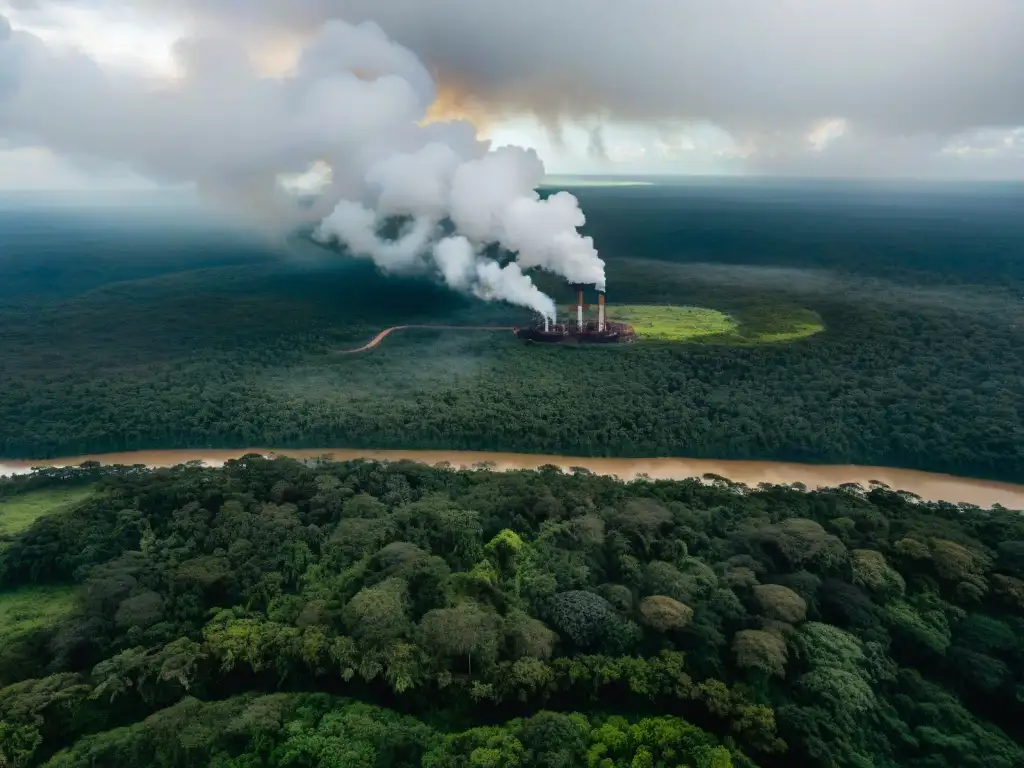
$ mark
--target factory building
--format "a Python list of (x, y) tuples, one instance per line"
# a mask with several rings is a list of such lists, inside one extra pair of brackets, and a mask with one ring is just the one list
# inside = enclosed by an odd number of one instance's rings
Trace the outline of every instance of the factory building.
[(606, 296), (604, 291), (598, 291), (598, 311), (596, 319), (586, 319), (584, 310), (588, 307), (585, 302), (585, 285), (573, 284), (576, 294), (575, 317), (569, 316), (562, 322), (557, 318), (553, 321), (548, 318), (539, 318), (529, 327), (515, 329), (516, 336), (527, 341), (542, 343), (620, 343), (633, 341), (635, 337), (634, 328), (624, 323), (618, 323), (606, 316)]

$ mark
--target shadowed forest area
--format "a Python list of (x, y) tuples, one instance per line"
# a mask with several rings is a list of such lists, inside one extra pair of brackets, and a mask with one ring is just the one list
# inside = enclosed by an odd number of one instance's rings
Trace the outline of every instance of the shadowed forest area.
[(1018, 768), (1024, 761), (1024, 518), (1018, 512), (930, 503), (882, 486), (804, 490), (776, 485), (748, 489), (721, 479), (623, 482), (586, 473), (459, 471), (410, 463), (298, 461), (247, 456), (214, 470), (193, 464), (165, 470), (87, 465), (0, 480), (0, 504), (57, 505), (0, 543), (0, 764), (14, 766), (218, 766), (582, 766)]
[[(716, 182), (578, 190), (595, 241), (608, 263), (610, 317), (617, 303), (705, 307), (729, 314), (750, 337), (774, 333), (785, 318), (816, 312), (826, 329), (807, 338), (760, 346), (708, 336), (687, 344), (651, 341), (622, 348), (566, 349), (523, 345), (510, 335), (411, 330), (394, 335), (368, 355), (338, 356), (333, 351), (358, 346), (391, 325), (424, 323), (515, 325), (529, 320), (519, 309), (454, 295), (425, 277), (381, 276), (366, 262), (341, 258), (302, 242), (283, 248), (166, 224), (108, 225), (43, 210), (6, 212), (0, 268), (0, 456), (38, 458), (134, 449), (268, 446), (495, 450), (605, 456), (676, 456), (886, 465), (1024, 482), (1023, 225), (1018, 221), (1019, 185), (865, 186), (850, 182)], [(543, 274), (536, 280), (563, 305), (571, 299), (567, 287)]]

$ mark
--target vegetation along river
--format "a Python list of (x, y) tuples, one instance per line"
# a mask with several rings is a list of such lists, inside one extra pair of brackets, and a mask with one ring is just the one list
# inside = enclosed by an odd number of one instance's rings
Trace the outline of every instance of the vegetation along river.
[(306, 458), (328, 456), (339, 461), (361, 458), (380, 460), (410, 460), (432, 465), (447, 462), (456, 467), (469, 467), (486, 463), (494, 470), (535, 469), (544, 465), (555, 465), (567, 470), (571, 467), (582, 467), (600, 475), (614, 475), (626, 481), (645, 474), (653, 479), (682, 479), (713, 474), (751, 486), (761, 483), (784, 484), (801, 483), (810, 488), (856, 483), (866, 486), (873, 481), (915, 494), (926, 500), (971, 503), (985, 508), (998, 503), (1011, 509), (1024, 509), (1024, 485), (1019, 485), (903, 469), (847, 465), (811, 465), (781, 462), (660, 458), (647, 459), (593, 458), (493, 452), (335, 449), (277, 450), (253, 448), (241, 450), (203, 450), (191, 449), (118, 453), (27, 461), (0, 461), (0, 475), (30, 471), (31, 467), (76, 465), (86, 461), (97, 461), (103, 464), (142, 464), (152, 467), (166, 467), (197, 460), (213, 466), (249, 453)]

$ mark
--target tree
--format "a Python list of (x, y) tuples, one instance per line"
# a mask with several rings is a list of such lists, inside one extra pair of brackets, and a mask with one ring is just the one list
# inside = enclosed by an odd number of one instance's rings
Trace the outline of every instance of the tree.
[(991, 578), (994, 592), (1004, 604), (1020, 610), (1024, 610), (1024, 580), (1002, 574), (993, 574)]
[(545, 660), (550, 659), (559, 636), (540, 621), (519, 610), (512, 610), (505, 620), (505, 633), (510, 643), (513, 658), (531, 658)]
[(639, 608), (639, 613), (643, 622), (659, 632), (665, 632), (684, 629), (693, 619), (693, 609), (669, 597), (661, 595), (655, 595), (642, 599)]
[(433, 495), (403, 506), (395, 512), (396, 523), (403, 538), (427, 549), (434, 554), (442, 556), (452, 565), (461, 568), (470, 567), (481, 559), (482, 551), (481, 543), (482, 529), (479, 513), (454, 504), (446, 495)]
[(572, 519), (569, 523), (568, 529), (570, 534), (582, 549), (597, 549), (605, 543), (605, 521), (595, 513), (589, 513)]
[(372, 495), (367, 493), (360, 493), (343, 502), (342, 517), (346, 519), (380, 519), (385, 517), (388, 512), (387, 506)]
[(841, 718), (844, 722), (844, 729), (849, 730), (853, 729), (852, 718), (866, 713), (877, 705), (870, 683), (861, 675), (849, 670), (840, 668), (818, 667), (804, 675), (798, 681), (798, 687), (815, 701), (827, 703), (832, 714)]
[(557, 594), (549, 601), (548, 612), (552, 623), (559, 632), (581, 648), (590, 648), (596, 646), (605, 636), (609, 627), (619, 619), (612, 605), (605, 599), (591, 592), (575, 590)]
[(587, 753), (587, 764), (594, 766), (634, 766), (638, 768), (677, 764), (692, 765), (702, 768), (732, 768), (733, 764), (729, 751), (717, 745), (713, 737), (679, 717), (663, 716), (644, 718), (632, 724), (620, 717), (610, 717), (590, 733), (591, 746)]
[(806, 602), (808, 614), (816, 612), (817, 608), (819, 593), (823, 580), (817, 575), (804, 569), (795, 572), (779, 574), (763, 579), (764, 583), (772, 583), (781, 585), (794, 591)]
[(424, 648), (439, 658), (466, 657), (467, 671), (472, 675), (473, 657), (477, 658), (479, 664), (489, 665), (496, 659), (501, 635), (502, 623), (498, 615), (471, 601), (464, 601), (451, 608), (433, 610), (425, 614), (419, 625), (419, 636)]
[(985, 654), (957, 646), (953, 646), (950, 650), (949, 657), (951, 665), (957, 672), (967, 686), (975, 688), (986, 694), (993, 694), (1006, 682), (1011, 678), (1010, 668), (1004, 663)]
[(615, 609), (624, 614), (632, 613), (634, 598), (632, 591), (623, 584), (605, 583), (598, 588), (599, 594), (611, 603)]
[(923, 607), (919, 609), (905, 601), (896, 601), (886, 607), (886, 614), (891, 626), (894, 638), (906, 647), (908, 652), (918, 652), (917, 649), (925, 649), (938, 656), (943, 656), (950, 645), (951, 635), (947, 619), (941, 611), (936, 608)]
[(906, 586), (904, 579), (898, 572), (889, 566), (883, 554), (874, 550), (856, 549), (851, 552), (850, 562), (853, 575), (853, 584), (863, 587), (881, 599), (897, 599), (903, 596)]
[(734, 635), (732, 648), (736, 658), (736, 662), (741, 668), (758, 670), (769, 675), (784, 677), (787, 658), (787, 648), (785, 640), (777, 634), (761, 630), (741, 630)]
[(666, 595), (685, 603), (693, 602), (709, 594), (717, 585), (717, 578), (712, 569), (699, 559), (692, 557), (684, 557), (678, 568), (666, 562), (656, 561), (649, 563), (645, 571), (644, 584), (646, 593)]
[(857, 670), (862, 669), (865, 662), (865, 655), (862, 642), (858, 637), (837, 627), (820, 622), (806, 622), (799, 629), (796, 637), (801, 656), (810, 668), (824, 667)]
[(753, 587), (753, 594), (763, 615), (770, 619), (793, 624), (800, 622), (806, 617), (807, 605), (803, 598), (792, 590), (784, 586), (776, 584), (761, 584)]
[(402, 541), (393, 541), (378, 550), (374, 556), (375, 565), (383, 575), (388, 576), (401, 574), (412, 564), (430, 556), (428, 552), (411, 543)]
[(837, 537), (826, 532), (820, 524), (813, 520), (802, 518), (789, 518), (781, 522), (764, 528), (757, 532), (755, 539), (766, 545), (784, 561), (790, 568), (795, 570), (807, 565), (823, 571), (833, 570), (847, 558), (846, 548)]
[(150, 590), (145, 590), (123, 600), (118, 607), (114, 618), (117, 625), (122, 628), (135, 626), (145, 628), (155, 624), (163, 618), (164, 602), (160, 594)]
[(998, 555), (997, 564), (999, 569), (1007, 572), (1019, 578), (1024, 577), (1024, 540), (1014, 540), (1012, 541), (1002, 541), (997, 544), (997, 551)]
[(516, 559), (522, 551), (525, 545), (521, 537), (512, 530), (504, 529), (487, 543), (483, 550), (496, 565), (505, 578), (514, 574), (516, 566)]
[(958, 543), (942, 539), (930, 539), (931, 555), (936, 571), (940, 577), (952, 583), (971, 582), (984, 584), (984, 574), (989, 562), (987, 557), (979, 554)]
[(667, 508), (654, 499), (642, 498), (629, 499), (621, 508), (612, 508), (605, 511), (605, 519), (610, 527), (622, 531), (635, 542), (640, 551), (646, 552), (663, 527), (671, 523), (673, 515)]
[(686, 596), (688, 584), (683, 575), (676, 567), (669, 563), (660, 561), (652, 561), (646, 567), (644, 573), (644, 590), (649, 594), (664, 594), (669, 595), (680, 601)]
[(347, 565), (376, 552), (395, 536), (396, 531), (395, 524), (390, 519), (382, 518), (344, 517), (337, 525), (327, 545), (328, 550), (341, 565)]
[(344, 610), (344, 622), (349, 632), (361, 642), (369, 647), (380, 648), (393, 641), (407, 636), (410, 631), (408, 585), (404, 579), (397, 577), (390, 577), (376, 586), (363, 588), (349, 601)]
[(553, 768), (569, 768), (579, 764), (579, 759), (588, 746), (589, 724), (584, 716), (576, 714), (570, 715), (547, 711), (541, 711), (524, 721), (519, 731), (519, 738), (528, 751), (528, 758), (533, 765), (549, 766)]
[(881, 627), (883, 620), (883, 612), (859, 587), (838, 579), (827, 579), (822, 583), (821, 596), (821, 611), (826, 621), (844, 628), (850, 627), (865, 631), (873, 637), (884, 631)]
[(982, 653), (1010, 651), (1020, 645), (1020, 639), (1006, 622), (987, 615), (972, 613), (956, 626), (954, 634), (957, 645)]
[(38, 730), (30, 725), (17, 725), (13, 723), (0, 722), (0, 764), (9, 765), (13, 768), (18, 768), (29, 765), (35, 752), (42, 743), (43, 739)]

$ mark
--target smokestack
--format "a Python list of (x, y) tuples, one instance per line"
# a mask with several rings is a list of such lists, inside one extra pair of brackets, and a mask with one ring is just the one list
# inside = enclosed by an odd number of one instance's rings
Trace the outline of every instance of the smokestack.
[(584, 331), (583, 312), (583, 301), (584, 293), (583, 286), (579, 285), (577, 288), (577, 320), (579, 331)]
[(598, 332), (604, 332), (605, 328), (605, 292), (600, 292), (598, 296), (599, 311), (598, 326)]
[(544, 331), (549, 333), (550, 329), (550, 322), (549, 318), (545, 315), (544, 320)]

